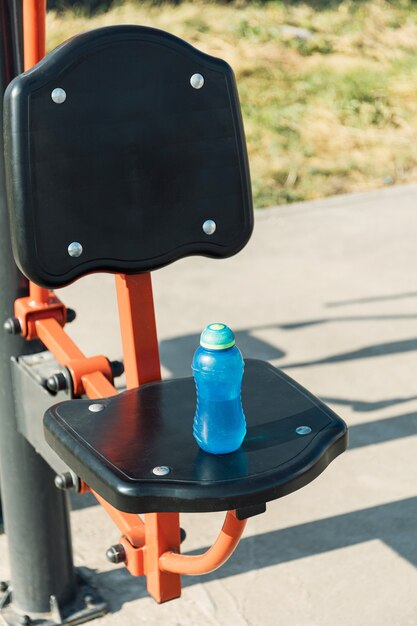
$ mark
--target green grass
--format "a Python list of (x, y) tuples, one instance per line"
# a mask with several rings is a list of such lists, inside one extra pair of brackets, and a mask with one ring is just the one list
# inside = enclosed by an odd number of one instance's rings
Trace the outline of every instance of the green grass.
[[(206, 52), (226, 59), (235, 70), (241, 101), (249, 151), (255, 204), (259, 207), (321, 197), (334, 194), (375, 188), (387, 184), (417, 182), (417, 6), (411, 0), (355, 2), (348, 0), (338, 3), (330, 0), (325, 2), (287, 4), (279, 1), (242, 3), (185, 2), (178, 4), (123, 2), (89, 19), (81, 11), (49, 12), (47, 28), (49, 49), (78, 32), (103, 25), (126, 23), (151, 25), (174, 33)], [(294, 36), (287, 26), (308, 29), (312, 34), (307, 39)]]

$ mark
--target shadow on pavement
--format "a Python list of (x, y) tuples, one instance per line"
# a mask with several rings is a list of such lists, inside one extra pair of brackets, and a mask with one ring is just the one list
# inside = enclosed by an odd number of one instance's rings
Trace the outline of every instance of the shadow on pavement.
[(381, 302), (404, 299), (412, 298), (417, 297), (417, 291), (413, 291), (409, 292), (404, 292), (397, 294), (388, 294), (376, 296), (372, 296), (361, 298), (345, 300), (343, 301), (329, 302), (324, 305), (327, 307), (339, 307), (347, 305), (362, 304), (366, 304), (376, 302)]
[[(417, 537), (415, 520), (417, 519), (417, 498), (414, 497), (294, 526), (261, 534), (243, 538), (233, 556), (222, 568), (204, 577), (183, 577), (183, 586), (186, 587), (206, 581), (223, 579), (250, 571), (257, 570), (379, 539), (411, 564), (417, 567)], [(111, 612), (117, 612), (125, 603), (147, 596), (144, 578), (135, 579), (123, 568), (116, 568), (105, 572), (87, 572), (93, 584), (97, 586), (109, 603)], [(196, 554), (208, 549), (208, 547), (188, 553), (185, 546), (185, 554)]]
[(299, 368), (336, 363), (361, 359), (371, 358), (411, 352), (417, 350), (417, 337), (411, 339), (377, 344), (356, 350), (334, 355), (320, 359), (284, 364), (281, 366), (283, 370)]

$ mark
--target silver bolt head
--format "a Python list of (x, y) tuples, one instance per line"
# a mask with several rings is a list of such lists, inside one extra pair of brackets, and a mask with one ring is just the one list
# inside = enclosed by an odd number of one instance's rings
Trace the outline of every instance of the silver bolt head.
[(170, 473), (171, 469), (167, 466), (157, 466), (153, 468), (152, 473), (157, 476), (164, 476)]
[(65, 102), (66, 98), (66, 93), (64, 89), (60, 88), (54, 88), (51, 94), (52, 101), (57, 104), (61, 104)]
[(68, 254), (72, 257), (77, 258), (81, 256), (83, 252), (83, 248), (80, 242), (73, 242), (69, 244), (68, 249)]
[(207, 219), (203, 224), (202, 228), (205, 234), (210, 235), (214, 234), (216, 230), (217, 227), (215, 221), (211, 219)]
[(89, 410), (89, 411), (94, 413), (97, 412), (103, 411), (105, 407), (103, 404), (99, 403), (95, 403), (88, 406)]
[(296, 428), (295, 431), (298, 435), (306, 435), (311, 433), (312, 431), (311, 427), (307, 426), (300, 426)]
[(203, 86), (205, 81), (203, 76), (199, 73), (196, 73), (191, 76), (190, 81), (191, 86), (195, 89), (201, 89)]

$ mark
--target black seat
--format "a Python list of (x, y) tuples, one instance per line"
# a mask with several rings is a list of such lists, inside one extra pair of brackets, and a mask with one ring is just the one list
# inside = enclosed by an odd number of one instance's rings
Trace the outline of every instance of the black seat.
[[(142, 27), (121, 26), (101, 29), (76, 37), (49, 54), (39, 65), (13, 80), (6, 93), (5, 119), (8, 195), (15, 257), (23, 272), (37, 284), (58, 288), (93, 270), (132, 273), (148, 271), (193, 253), (222, 258), (236, 253), (248, 242), (254, 222), (245, 142), (233, 72), (225, 62), (202, 53), (169, 34)], [(248, 360), (243, 385), (243, 399), (249, 431), (240, 451), (224, 456), (209, 455), (200, 450), (191, 435), (196, 396), (192, 378), (153, 383), (98, 402), (105, 408), (97, 412), (90, 410), (91, 400), (75, 400), (54, 406), (45, 416), (46, 440), (75, 473), (115, 507), (128, 512), (189, 511), (211, 511), (262, 506), (266, 502), (296, 490), (315, 478), (347, 445), (346, 425), (327, 407), (278, 370), (266, 363)], [(164, 476), (152, 472), (158, 465), (170, 468)]]
[[(330, 462), (347, 447), (347, 431), (344, 422), (320, 401), (283, 373), (269, 364), (258, 360), (246, 360), (242, 397), (247, 423), (247, 435), (240, 450), (226, 455), (212, 455), (200, 450), (192, 435), (192, 424), (196, 403), (194, 380), (190, 378), (153, 383), (108, 399), (100, 400), (105, 409), (96, 412), (89, 410), (92, 400), (75, 400), (54, 405), (44, 416), (46, 440), (65, 462), (92, 488), (118, 509), (135, 513), (176, 511), (185, 512), (201, 512), (239, 509), (259, 505), (288, 494), (306, 485), (325, 469)], [(155, 476), (153, 469), (161, 466), (169, 467), (169, 474)]]

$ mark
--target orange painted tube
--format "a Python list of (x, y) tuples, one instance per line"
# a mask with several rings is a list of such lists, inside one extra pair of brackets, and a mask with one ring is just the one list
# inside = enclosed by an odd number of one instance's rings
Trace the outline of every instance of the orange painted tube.
[(145, 541), (145, 527), (143, 522), (139, 515), (122, 512), (116, 509), (112, 506), (98, 494), (92, 490), (91, 491), (97, 500), (103, 507), (124, 536), (125, 536), (134, 547), (140, 547), (144, 545)]
[[(45, 29), (46, 13), (46, 0), (23, 0), (23, 37), (24, 69), (25, 71), (29, 69), (44, 57), (46, 48), (45, 39), (46, 27)], [(30, 282), (30, 297), (38, 304), (48, 303), (49, 298), (49, 290)]]
[(200, 555), (191, 556), (183, 555), (173, 552), (165, 552), (159, 559), (159, 566), (162, 571), (186, 575), (200, 575), (209, 573), (217, 569), (229, 559), (237, 546), (246, 525), (247, 520), (238, 520), (234, 511), (228, 511), (226, 515), (225, 521), (218, 537), (210, 549), (204, 553)]
[(49, 319), (43, 319), (36, 322), (36, 326), (38, 337), (53, 355), (60, 364), (64, 364), (68, 361), (74, 359), (81, 359), (86, 358), (84, 354), (66, 333), (64, 329), (60, 325), (57, 320), (51, 318)]
[(46, 0), (23, 0), (23, 33), (24, 55), (24, 67), (25, 71), (29, 69), (45, 56), (45, 44)]

